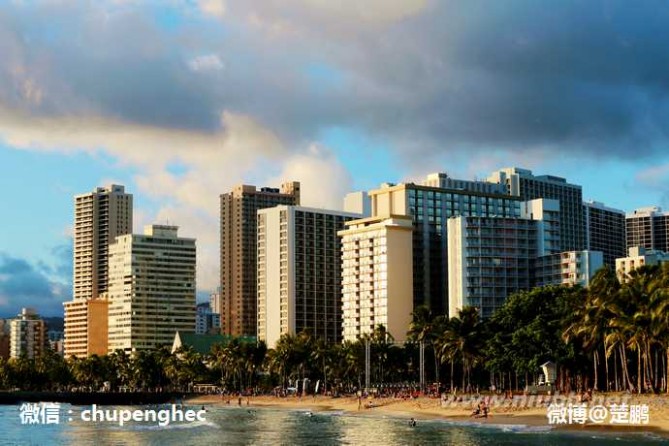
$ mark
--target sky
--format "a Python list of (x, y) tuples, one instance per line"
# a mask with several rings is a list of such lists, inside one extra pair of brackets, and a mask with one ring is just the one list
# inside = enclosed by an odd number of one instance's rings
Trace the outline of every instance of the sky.
[(198, 238), (197, 294), (202, 300), (218, 283), (218, 195), (240, 183), (277, 187), (283, 181), (301, 180), (303, 205), (338, 209), (346, 192), (377, 187), (380, 183), (419, 180), (430, 172), (443, 171), (456, 178), (484, 178), (499, 167), (516, 166), (563, 177), (583, 187), (583, 196), (626, 211), (650, 205), (669, 206), (669, 7), (661, 1), (636, 2), (587, 0), (542, 1), (356, 0), (97, 0), (8, 0), (0, 3), (0, 308), (0, 316), (12, 315), (28, 304), (45, 316), (62, 315), (62, 302), (71, 298), (73, 196), (113, 182), (124, 185), (134, 196), (134, 232), (140, 232), (145, 224), (168, 222), (179, 225), (181, 235)]

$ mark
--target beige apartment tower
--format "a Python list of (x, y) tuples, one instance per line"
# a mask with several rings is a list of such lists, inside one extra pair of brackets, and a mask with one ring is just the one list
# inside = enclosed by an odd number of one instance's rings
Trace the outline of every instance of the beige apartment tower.
[(92, 192), (75, 196), (75, 212), (73, 236), (73, 300), (64, 303), (65, 317), (65, 333), (64, 352), (67, 357), (72, 356), (85, 357), (92, 354), (104, 354), (107, 350), (106, 327), (106, 296), (108, 281), (108, 259), (109, 245), (117, 236), (131, 233), (133, 216), (132, 195), (126, 193), (123, 185), (111, 185), (98, 188)]
[(195, 239), (177, 237), (178, 226), (151, 225), (146, 227), (143, 235), (125, 235), (118, 237), (110, 247), (109, 268), (109, 306), (108, 351), (112, 352), (119, 349), (129, 353), (137, 351), (172, 345), (176, 331), (191, 332), (195, 329), (196, 309), (196, 248)]
[(65, 340), (64, 347), (66, 356), (86, 357), (93, 354), (102, 355), (107, 354), (108, 302), (105, 296), (97, 299), (81, 299), (65, 302)]
[(343, 298), (342, 312), (343, 320), (343, 340), (354, 341), (366, 334), (370, 334), (380, 325), (398, 341), (404, 341), (411, 322), (413, 306), (412, 234), (413, 230), (412, 217), (400, 215), (390, 215), (383, 217), (374, 217), (350, 221), (345, 224), (347, 228), (339, 233), (342, 238), (342, 276)]
[(220, 261), (221, 287), (220, 291), (221, 329), (222, 334), (237, 336), (255, 336), (257, 328), (257, 210), (281, 205), (300, 205), (300, 182), (288, 182), (281, 185), (281, 189), (275, 188), (263, 187), (258, 190), (254, 185), (237, 185), (231, 192), (220, 195)]

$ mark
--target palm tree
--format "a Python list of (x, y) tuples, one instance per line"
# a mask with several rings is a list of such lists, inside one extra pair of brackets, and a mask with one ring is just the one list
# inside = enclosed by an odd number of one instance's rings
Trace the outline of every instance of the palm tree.
[(206, 368), (203, 361), (202, 355), (197, 352), (192, 346), (181, 346), (175, 353), (173, 362), (169, 364), (169, 373), (173, 381), (177, 383), (177, 388), (182, 391), (189, 390), (192, 384), (201, 377), (206, 375)]
[(347, 340), (342, 343), (340, 349), (339, 348), (342, 374), (342, 379), (346, 381), (350, 387), (352, 382), (356, 383), (358, 389), (362, 388), (362, 375), (364, 368), (365, 357), (363, 344), (359, 341), (353, 342)]
[(371, 373), (376, 376), (375, 380), (379, 383), (385, 382), (388, 374), (388, 367), (393, 356), (394, 342), (394, 337), (388, 332), (384, 326), (379, 324), (374, 329), (372, 333), (363, 335), (360, 342), (369, 342), (372, 355), (376, 358), (372, 365), (375, 373)]
[(606, 335), (609, 330), (609, 324), (612, 317), (611, 305), (618, 297), (620, 286), (614, 271), (609, 266), (599, 270), (593, 278), (587, 291), (587, 298), (578, 306), (570, 317), (562, 336), (565, 342), (579, 341), (584, 351), (592, 353), (593, 367), (593, 389), (598, 391), (598, 368), (600, 348), (603, 348), (606, 367), (606, 388), (610, 390), (609, 381), (608, 360), (611, 354), (607, 348)]
[(446, 326), (447, 318), (443, 315), (435, 315), (425, 306), (419, 306), (414, 310), (411, 324), (408, 333), (408, 339), (415, 342), (424, 343), (431, 347), (433, 354), (435, 373), (435, 382), (439, 383), (440, 379), (439, 374), (439, 360), (437, 350), (437, 340), (443, 333)]
[(309, 336), (306, 332), (298, 335), (293, 335), (287, 333), (282, 335), (277, 342), (275, 347), (267, 353), (269, 368), (281, 377), (282, 386), (286, 388), (286, 383), (289, 377), (299, 379), (304, 372), (306, 359), (305, 352)]
[(35, 367), (35, 361), (29, 358), (24, 354), (17, 358), (11, 358), (9, 361), (13, 373), (10, 375), (13, 379), (13, 385), (23, 390), (37, 390), (39, 379), (37, 379), (37, 375)]
[(329, 363), (331, 360), (333, 351), (324, 339), (319, 338), (314, 342), (314, 347), (311, 354), (313, 360), (316, 364), (320, 365), (323, 377), (323, 393), (327, 392), (327, 379), (328, 375)]
[(132, 372), (132, 366), (130, 358), (125, 351), (120, 348), (109, 354), (109, 359), (113, 368), (115, 369), (116, 373), (115, 379), (113, 379), (114, 387), (123, 386), (127, 386), (130, 384)]
[(643, 267), (633, 271), (620, 290), (620, 297), (621, 305), (616, 308), (615, 317), (610, 321), (610, 325), (613, 329), (618, 331), (625, 342), (625, 346), (637, 353), (637, 392), (641, 394), (647, 382), (652, 381), (652, 372), (649, 368), (651, 341), (650, 337), (652, 321), (649, 305), (653, 294), (657, 292), (656, 283), (653, 278), (653, 268)]
[(669, 264), (664, 263), (661, 267), (655, 269), (653, 283), (651, 284), (649, 308), (651, 323), (651, 338), (656, 345), (664, 350), (666, 359), (664, 378), (665, 391), (669, 394)]
[(482, 331), (483, 327), (480, 321), (478, 309), (471, 307), (465, 307), (458, 312), (458, 315), (450, 319), (445, 331), (440, 341), (441, 347), (441, 355), (442, 359), (449, 360), (452, 365), (457, 355), (461, 359), (463, 368), (462, 381), (463, 390), (467, 389), (471, 381), (471, 370), (482, 360), (483, 336)]

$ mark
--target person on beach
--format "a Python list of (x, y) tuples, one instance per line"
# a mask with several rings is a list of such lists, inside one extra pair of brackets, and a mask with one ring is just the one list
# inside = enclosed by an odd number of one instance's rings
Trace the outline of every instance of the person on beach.
[(412, 427), (416, 427), (416, 421), (413, 417), (410, 419), (409, 426)]

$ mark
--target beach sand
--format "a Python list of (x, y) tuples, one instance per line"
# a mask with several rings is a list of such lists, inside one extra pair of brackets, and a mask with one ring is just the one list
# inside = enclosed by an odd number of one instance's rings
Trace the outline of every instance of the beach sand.
[[(466, 401), (458, 403), (443, 403), (440, 399), (423, 397), (412, 399), (386, 398), (371, 398), (362, 400), (362, 409), (358, 408), (359, 403), (357, 397), (347, 397), (335, 398), (319, 396), (307, 396), (302, 398), (295, 396), (285, 397), (259, 396), (249, 398), (249, 407), (266, 407), (288, 409), (302, 409), (314, 411), (343, 411), (350, 415), (365, 416), (377, 416), (381, 415), (408, 418), (412, 417), (418, 420), (439, 419), (456, 422), (471, 422), (496, 425), (519, 425), (550, 428), (548, 417), (548, 402), (541, 404), (540, 398), (530, 399), (528, 405), (536, 407), (521, 407), (529, 401), (518, 396), (513, 400), (496, 400), (491, 403), (489, 418), (476, 418), (470, 417), (479, 400)], [(621, 425), (607, 423), (595, 424), (588, 420), (585, 424), (567, 424), (551, 425), (556, 429), (565, 429), (573, 431), (605, 431), (621, 433), (642, 432), (650, 432), (669, 437), (669, 396), (661, 395), (651, 395), (597, 394), (588, 407), (599, 404), (609, 407), (613, 403), (620, 403), (620, 398), (624, 398), (627, 405), (648, 405), (648, 425)], [(189, 399), (187, 404), (204, 405), (227, 405), (228, 398), (217, 395), (204, 395)], [(235, 407), (239, 404), (237, 397), (230, 397), (230, 407)], [(247, 408), (247, 397), (242, 397), (242, 405)], [(370, 402), (373, 407), (366, 407)]]

